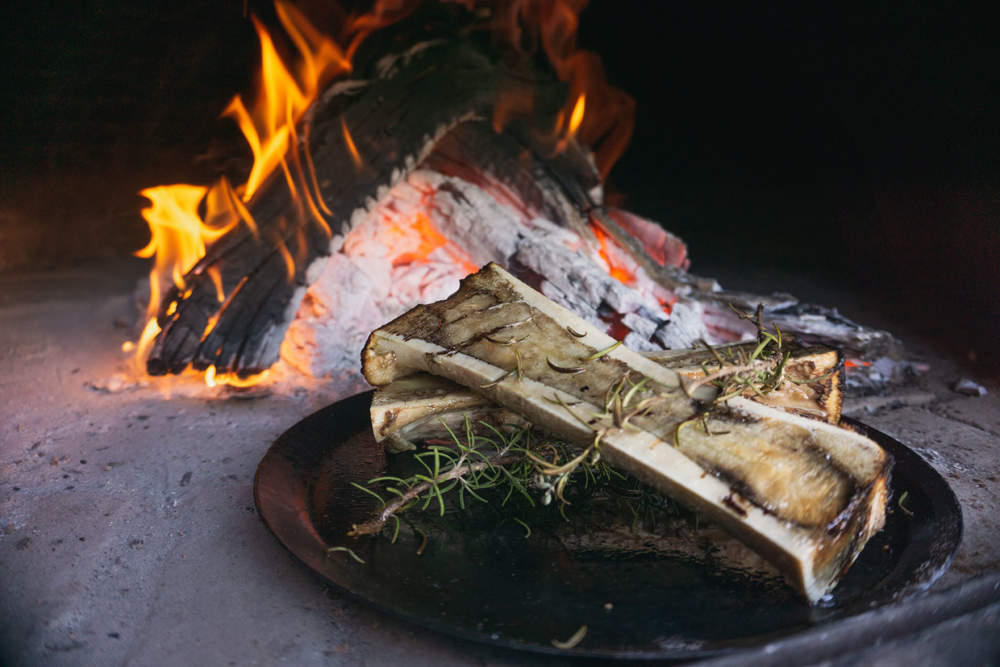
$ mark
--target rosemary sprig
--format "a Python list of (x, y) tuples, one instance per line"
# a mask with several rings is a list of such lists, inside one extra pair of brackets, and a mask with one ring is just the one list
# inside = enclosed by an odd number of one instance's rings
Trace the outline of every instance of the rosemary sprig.
[(569, 374), (576, 374), (584, 372), (584, 366), (579, 366), (569, 367), (561, 366), (553, 362), (548, 356), (546, 360), (548, 366), (553, 370), (560, 373)]
[[(378, 500), (381, 507), (370, 520), (354, 525), (347, 535), (354, 537), (379, 534), (393, 521), (393, 542), (398, 534), (400, 514), (414, 507), (422, 511), (432, 508), (442, 515), (446, 512), (446, 496), (457, 497), (458, 507), (465, 509), (468, 498), (485, 503), (498, 496), (503, 507), (515, 496), (523, 498), (532, 507), (536, 502), (529, 489), (533, 488), (541, 493), (540, 503), (547, 506), (554, 498), (560, 501), (560, 511), (567, 505), (566, 490), (572, 478), (581, 476), (585, 485), (611, 476), (609, 468), (600, 462), (601, 432), (596, 432), (590, 446), (575, 452), (565, 443), (539, 438), (529, 427), (507, 431), (483, 422), (478, 434), (467, 419), (464, 437), (460, 437), (442, 422), (452, 439), (448, 446), (433, 445), (412, 457), (423, 470), (406, 478), (389, 475), (374, 478), (365, 485), (355, 484), (355, 487)], [(519, 521), (529, 535), (531, 528)], [(571, 408), (560, 400), (561, 405), (572, 412)]]
[[(372, 519), (361, 524), (355, 524), (347, 535), (354, 537), (377, 534), (384, 528), (389, 520), (411, 506), (422, 498), (424, 510), (434, 499), (438, 502), (441, 515), (445, 512), (444, 494), (458, 486), (462, 487), (461, 502), (464, 506), (464, 492), (480, 501), (487, 502), (478, 492), (497, 483), (497, 475), (482, 476), (477, 473), (485, 472), (492, 473), (506, 465), (517, 461), (524, 457), (519, 453), (509, 453), (487, 461), (479, 461), (471, 463), (454, 463), (432, 476), (418, 474), (406, 482), (408, 488), (399, 494), (397, 498), (385, 504), (382, 510)], [(434, 447), (434, 453), (440, 457), (440, 448)], [(373, 496), (378, 494), (369, 490)]]
[(588, 630), (588, 625), (582, 625), (579, 629), (570, 636), (567, 640), (563, 641), (552, 639), (551, 644), (555, 647), (562, 650), (568, 650), (574, 648), (582, 642), (586, 635)]
[(622, 341), (619, 340), (614, 343), (606, 348), (599, 350), (587, 357), (582, 361), (586, 362), (584, 363), (596, 360), (604, 356), (612, 351), (622, 345)]

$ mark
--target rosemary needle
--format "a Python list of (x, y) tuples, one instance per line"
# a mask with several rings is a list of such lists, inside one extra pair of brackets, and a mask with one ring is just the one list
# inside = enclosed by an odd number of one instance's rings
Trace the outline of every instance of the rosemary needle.
[(567, 650), (571, 649), (580, 644), (587, 634), (588, 629), (588, 625), (581, 625), (577, 631), (565, 641), (560, 641), (555, 639), (551, 640), (552, 645), (558, 649)]

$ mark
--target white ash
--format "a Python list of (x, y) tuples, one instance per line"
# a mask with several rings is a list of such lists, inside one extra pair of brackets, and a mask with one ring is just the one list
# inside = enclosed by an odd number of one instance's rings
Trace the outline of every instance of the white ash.
[[(606, 327), (599, 314), (610, 308), (631, 331), (625, 341), (638, 349), (660, 349), (651, 339), (659, 322), (677, 322), (677, 314), (667, 314), (659, 302), (677, 298), (645, 275), (641, 267), (633, 266), (634, 286), (626, 286), (610, 275), (598, 249), (572, 231), (508, 205), (504, 199), (473, 184), (426, 169), (418, 169), (394, 186), (359, 222), (329, 259), (307, 292), (282, 344), (282, 360), (304, 374), (351, 386), (358, 381), (360, 351), (369, 333), (417, 304), (443, 299), (456, 290), (463, 275), (489, 261), (524, 267), (541, 277), (541, 292), (595, 324)], [(406, 235), (421, 215), (448, 241), (420, 260), (409, 261), (408, 255), (419, 255), (420, 233)], [(713, 339), (707, 329), (693, 319), (684, 319), (685, 340)]]
[(674, 304), (668, 321), (656, 330), (653, 337), (659, 343), (666, 349), (680, 349), (692, 347), (708, 337), (703, 321), (704, 308), (703, 303), (685, 300), (679, 300)]
[(445, 177), (426, 169), (414, 173), (410, 180), (424, 183), (427, 189), (434, 192), (430, 203), (433, 222), (444, 235), (458, 244), (467, 252), (472, 262), (478, 265), (485, 264), (497, 257), (506, 258), (514, 254), (518, 245), (520, 233), (525, 223), (522, 216), (512, 208), (502, 205), (481, 189), (461, 179)]
[(768, 314), (768, 320), (775, 323), (784, 330), (793, 330), (813, 341), (836, 346), (843, 346), (858, 350), (867, 349), (875, 345), (891, 346), (893, 342), (890, 336), (885, 332), (866, 328), (841, 315), (836, 308), (829, 308), (808, 304), (797, 304), (775, 309)]
[(657, 328), (657, 322), (648, 319), (637, 313), (630, 312), (625, 314), (622, 318), (622, 323), (636, 334), (647, 340), (651, 339)]
[(986, 396), (988, 393), (987, 389), (982, 385), (968, 378), (962, 378), (953, 385), (953, 391), (962, 394), (972, 396)]
[(627, 334), (623, 340), (623, 344), (633, 350), (640, 352), (648, 352), (659, 351), (663, 349), (661, 346), (647, 338), (633, 331)]

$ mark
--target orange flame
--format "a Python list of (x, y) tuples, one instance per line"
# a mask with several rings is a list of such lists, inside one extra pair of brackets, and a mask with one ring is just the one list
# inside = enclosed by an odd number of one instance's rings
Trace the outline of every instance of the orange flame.
[[(181, 184), (148, 188), (140, 191), (152, 204), (141, 211), (151, 230), (151, 240), (146, 246), (135, 253), (138, 257), (155, 258), (150, 274), (150, 297), (147, 309), (148, 320), (138, 342), (133, 348), (137, 362), (144, 361), (159, 330), (156, 319), (162, 296), (171, 282), (181, 291), (185, 286), (183, 276), (205, 253), (206, 245), (217, 239), (232, 226), (232, 222), (220, 221), (217, 215), (209, 217), (217, 224), (208, 225), (199, 216), (198, 209), (208, 190), (206, 187)], [(176, 306), (176, 302), (167, 305), (168, 313)]]
[(625, 253), (609, 235), (596, 224), (591, 223), (591, 228), (599, 244), (599, 255), (604, 261), (607, 266), (607, 272), (614, 278), (627, 286), (635, 283), (636, 277), (629, 266), (623, 259)]
[(575, 136), (583, 120), (585, 111), (585, 94), (581, 93), (576, 102), (571, 113), (568, 129), (568, 135), (571, 137)]
[(277, 2), (275, 6), (282, 25), (302, 56), (297, 76), (291, 72), (281, 59), (268, 32), (256, 18), (252, 18), (261, 46), (261, 62), (259, 92), (250, 112), (237, 94), (222, 115), (232, 117), (240, 127), (253, 153), (254, 163), (242, 193), (243, 200), (248, 201), (264, 180), (285, 161), (296, 123), (314, 100), (322, 86), (336, 75), (350, 72), (350, 63), (341, 49), (312, 26), (298, 10), (282, 2)]
[(345, 143), (357, 168), (359, 168), (363, 165), (363, 161), (354, 142), (351, 134), (343, 117), (342, 116), (341, 121), (342, 130)]
[[(152, 204), (141, 212), (151, 231), (151, 241), (135, 255), (155, 259), (150, 274), (149, 318), (137, 343), (123, 346), (123, 351), (132, 353), (139, 372), (160, 329), (155, 319), (164, 293), (171, 282), (184, 294), (184, 275), (205, 253), (205, 247), (235, 225), (243, 223), (257, 236), (257, 225), (245, 204), (279, 167), (300, 209), (307, 212), (329, 235), (330, 229), (322, 213), (330, 214), (320, 195), (311, 155), (305, 149), (304, 162), (297, 147), (296, 125), (322, 89), (335, 77), (351, 72), (351, 59), (361, 42), (373, 31), (405, 16), (416, 4), (411, 0), (378, 0), (372, 12), (346, 19), (339, 42), (348, 46), (344, 49), (312, 25), (298, 9), (281, 0), (274, 4), (281, 24), (300, 56), (294, 69), (281, 59), (270, 34), (255, 17), (251, 17), (260, 42), (261, 58), (257, 95), (249, 105), (237, 94), (222, 113), (238, 122), (255, 160), (245, 183), (233, 189), (224, 177), (210, 188), (184, 184), (147, 188), (141, 192)], [(244, 386), (260, 381), (264, 374), (242, 379), (230, 374), (219, 374), (212, 367), (204, 374), (206, 384)], [(221, 303), (226, 297), (218, 269), (207, 269)], [(279, 248), (291, 278), (295, 271), (295, 259), (283, 244)], [(360, 157), (344, 126), (354, 160), (360, 165)], [(177, 310), (177, 303), (165, 304), (167, 315)]]
[[(562, 131), (560, 145), (575, 135), (594, 150), (596, 162), (602, 177), (606, 177), (610, 169), (624, 151), (633, 132), (635, 107), (634, 100), (608, 83), (598, 55), (577, 48), (576, 41), (580, 12), (587, 6), (587, 0), (497, 0), (493, 28), (506, 36), (507, 41), (516, 48), (531, 52), (541, 47), (559, 78), (570, 85), (566, 103), (557, 120), (557, 132)], [(494, 128), (502, 127), (504, 122), (527, 104), (523, 100), (511, 101), (502, 99), (495, 109)], [(593, 105), (584, 113), (584, 98), (602, 101), (598, 108)]]
[(265, 370), (258, 374), (243, 378), (233, 373), (217, 373), (214, 364), (204, 372), (204, 380), (207, 387), (214, 387), (222, 384), (237, 388), (247, 388), (257, 385), (269, 375), (269, 371)]

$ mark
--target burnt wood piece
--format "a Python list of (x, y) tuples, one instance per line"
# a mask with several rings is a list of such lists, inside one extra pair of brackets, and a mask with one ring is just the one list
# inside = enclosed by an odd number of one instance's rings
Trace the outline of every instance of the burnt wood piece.
[(887, 356), (899, 357), (902, 345), (889, 332), (870, 328), (846, 318), (835, 309), (800, 302), (795, 296), (785, 293), (766, 295), (723, 289), (714, 279), (700, 277), (675, 266), (659, 264), (643, 247), (641, 242), (620, 225), (613, 210), (597, 206), (591, 213), (592, 217), (602, 229), (619, 243), (651, 277), (687, 300), (697, 302), (716, 320), (727, 321), (733, 330), (740, 330), (740, 318), (735, 311), (752, 314), (760, 304), (763, 308), (763, 323), (768, 327), (778, 326), (784, 332), (796, 335), (804, 342), (841, 348), (863, 357)]
[[(595, 195), (600, 198), (602, 183), (589, 151), (572, 140), (559, 147), (547, 136), (532, 132), (521, 123), (514, 123), (498, 134), (488, 122), (471, 121), (458, 126), (437, 144), (422, 166), (444, 175), (461, 179), (491, 193), (499, 199), (509, 199), (508, 203), (527, 217), (539, 217), (569, 228), (584, 238), (594, 238), (588, 224), (589, 212), (595, 205)], [(507, 192), (497, 192), (498, 186)]]
[[(344, 237), (386, 189), (415, 168), (450, 128), (466, 119), (489, 116), (498, 96), (528, 85), (544, 109), (556, 106), (564, 87), (541, 77), (534, 80), (507, 71), (485, 47), (466, 40), (433, 45), (398, 60), (388, 78), (376, 80), (355, 96), (334, 96), (329, 104), (318, 106), (309, 116), (308, 144), (318, 178), (322, 201), (331, 213), (323, 225), (294, 200), (279, 169), (248, 203), (259, 233), (242, 224), (223, 236), (185, 276), (185, 290), (171, 289), (163, 299), (158, 317), (161, 331), (147, 360), (147, 371), (154, 375), (181, 372), (189, 363), (199, 370), (214, 365), (218, 371), (248, 375), (264, 370), (277, 360), (282, 338), (300, 302), (314, 262), (337, 250)], [(346, 126), (363, 163), (357, 167), (347, 142)], [(212, 273), (219, 276), (226, 299), (220, 304)], [(294, 262), (290, 277), (288, 257)]]

